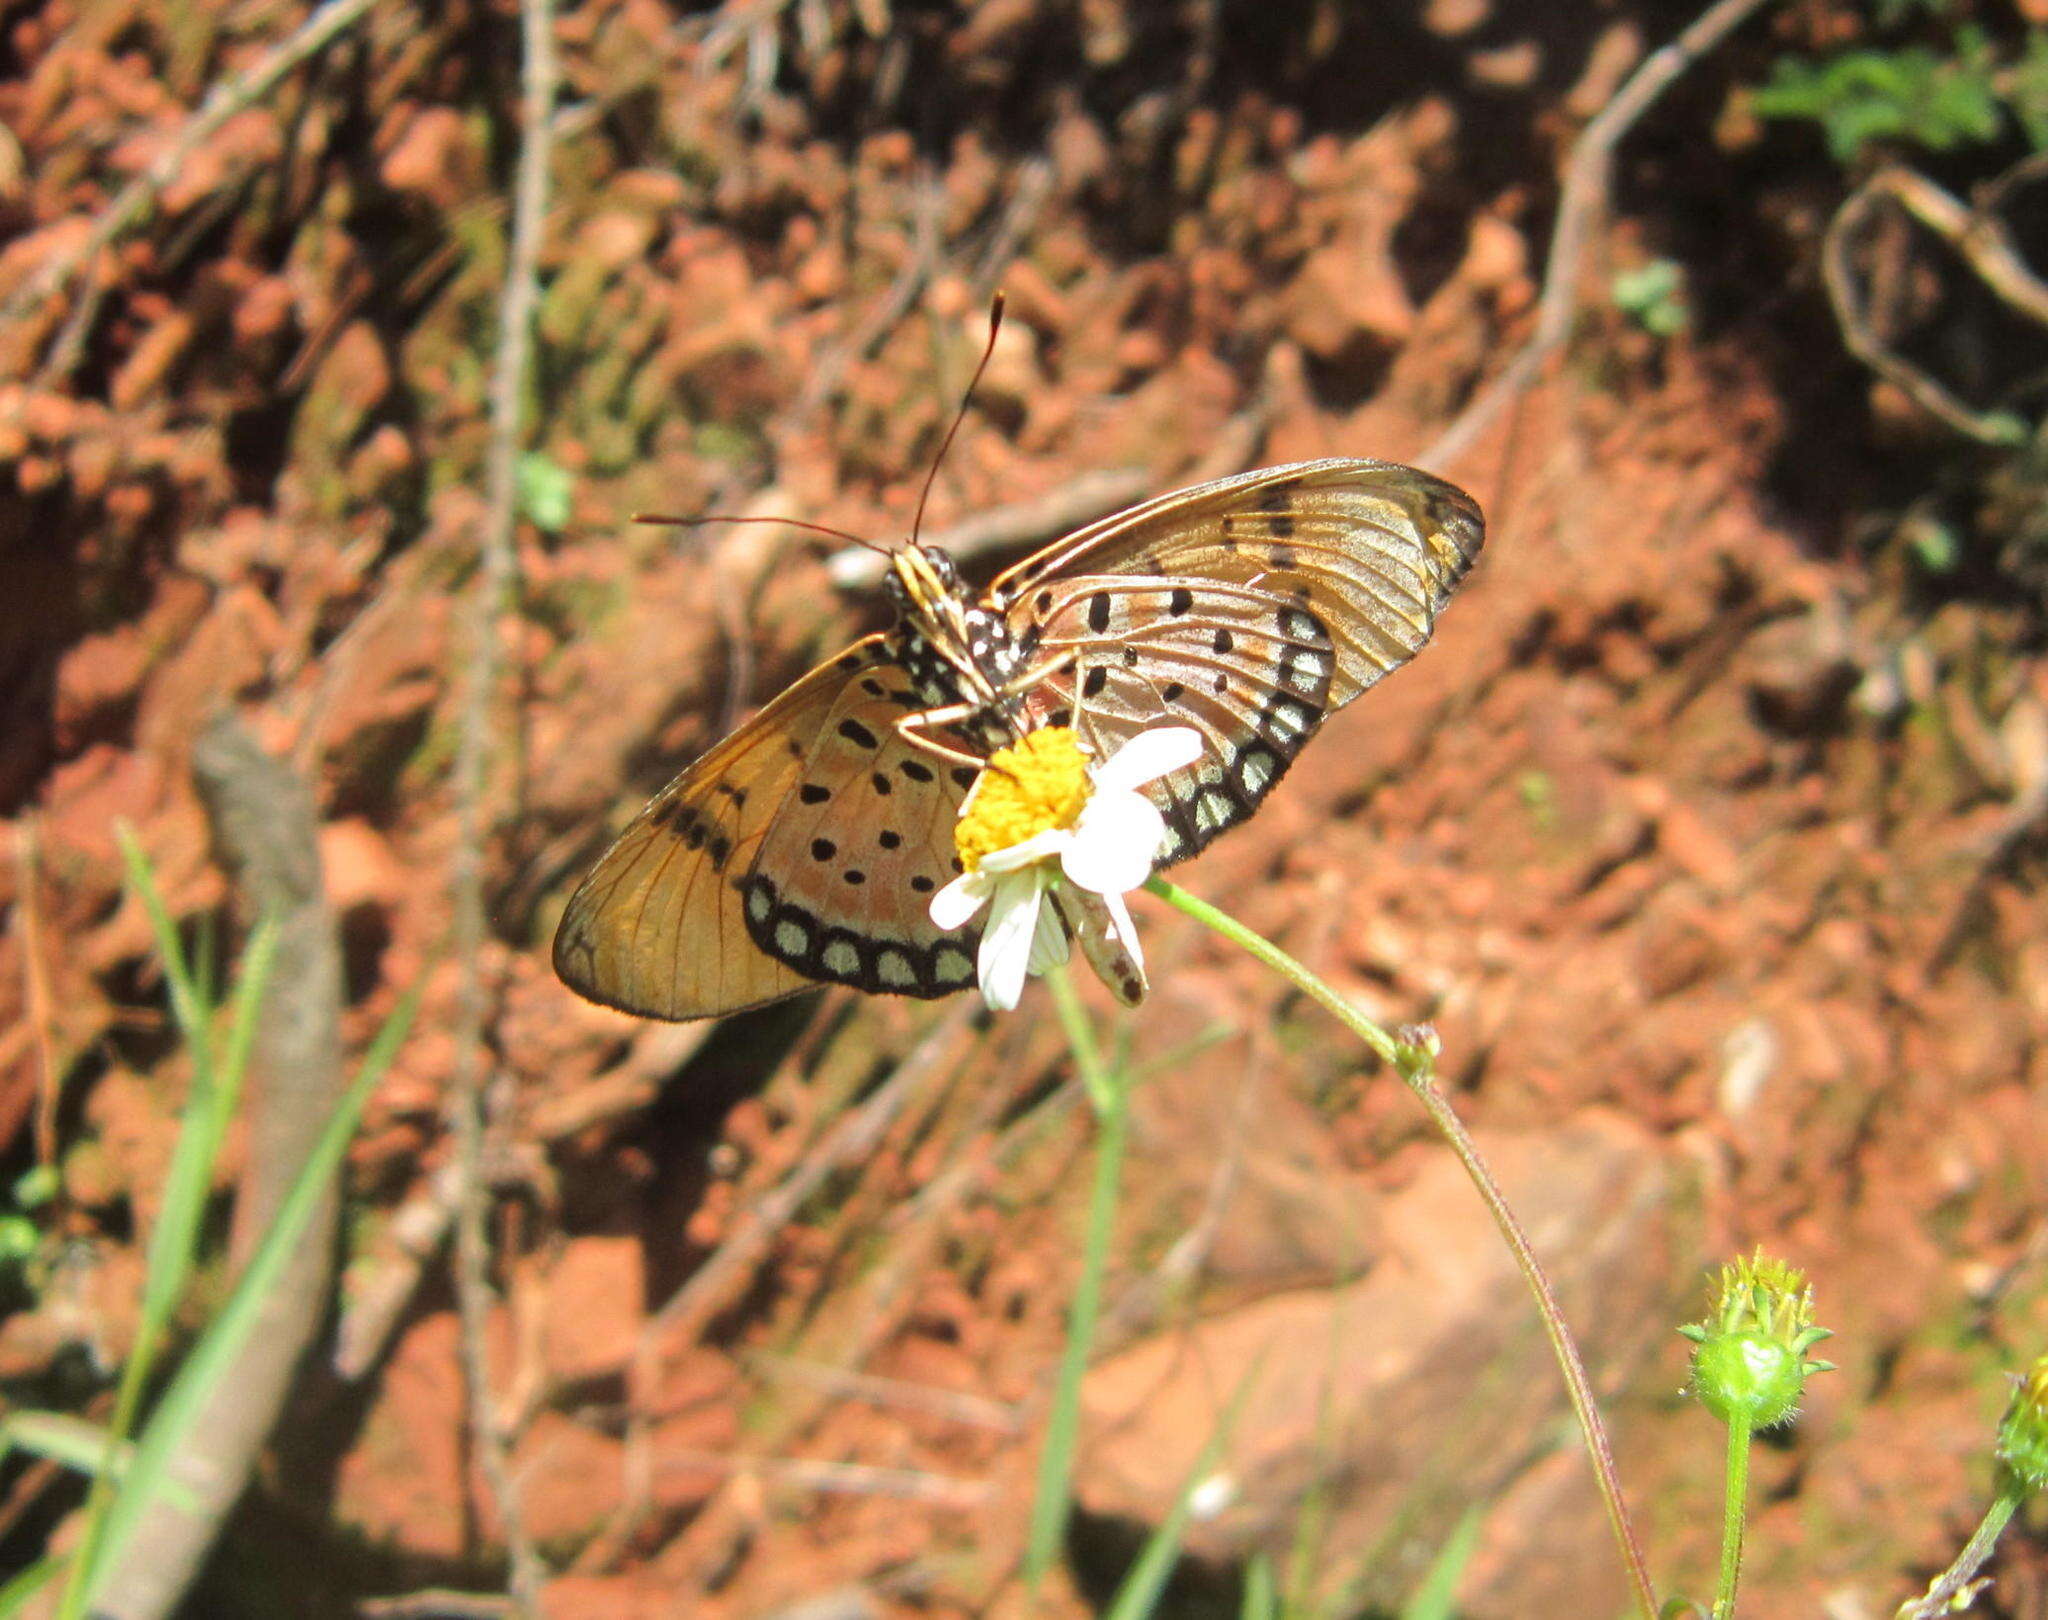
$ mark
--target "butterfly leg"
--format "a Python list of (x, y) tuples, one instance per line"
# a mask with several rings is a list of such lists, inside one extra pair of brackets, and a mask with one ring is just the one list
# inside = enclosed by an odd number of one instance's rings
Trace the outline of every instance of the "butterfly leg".
[(987, 764), (983, 758), (952, 747), (927, 734), (929, 728), (951, 725), (980, 713), (984, 705), (964, 702), (939, 708), (904, 714), (895, 721), (894, 728), (898, 736), (907, 744), (951, 764), (964, 764), (980, 769)]

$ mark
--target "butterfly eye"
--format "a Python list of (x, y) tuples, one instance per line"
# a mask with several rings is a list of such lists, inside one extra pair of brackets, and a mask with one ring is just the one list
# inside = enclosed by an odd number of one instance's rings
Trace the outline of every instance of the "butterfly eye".
[(935, 576), (949, 592), (958, 589), (959, 579), (957, 568), (950, 554), (943, 550), (932, 548), (922, 548), (924, 556)]

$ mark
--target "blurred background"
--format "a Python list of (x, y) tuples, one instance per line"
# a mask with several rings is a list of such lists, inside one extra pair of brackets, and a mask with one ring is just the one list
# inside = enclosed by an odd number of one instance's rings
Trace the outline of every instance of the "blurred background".
[[(1422, 658), (1332, 722), (1255, 820), (1175, 876), (1275, 937), (1383, 1020), (1435, 1023), (1446, 1087), (1495, 1160), (1582, 1335), (1659, 1580), (1702, 1592), (1713, 1572), (1720, 1437), (1678, 1394), (1703, 1268), (1761, 1241), (1811, 1271), (1839, 1367), (1758, 1460), (1748, 1612), (1884, 1615), (1950, 1557), (1983, 1506), (2003, 1377), (2048, 1343), (2043, 1254), (2048, 513), (2048, 7), (2039, 0), (1263, 0), (610, 0), (527, 11), (553, 42), (529, 368), (493, 422), (531, 53), (515, 1), (21, 0), (0, 9), (0, 1386), (8, 1405), (106, 1420), (192, 1069), (113, 829), (130, 823), (196, 958), (226, 971), (265, 882), (234, 804), (280, 819), (329, 996), (294, 1008), (318, 1062), (258, 1061), (251, 1118), (229, 1138), (176, 1345), (198, 1329), (371, 1032), (414, 985), (423, 1010), (346, 1160), (344, 1209), (258, 1338), (278, 1365), (236, 1383), (242, 1438), (203, 1425), (190, 1444), (250, 1480), (217, 1536), (172, 1530), (123, 1617), (519, 1613), (737, 1616), (1024, 1613), (1014, 1574), (1087, 1197), (1090, 1118), (1038, 993), (1014, 1016), (828, 991), (715, 1025), (653, 1026), (579, 1002), (553, 979), (545, 946), (577, 875), (666, 776), (814, 661), (884, 618), (860, 571), (796, 530), (636, 528), (635, 512), (780, 514), (898, 540), (1004, 289), (1010, 320), (932, 493), (926, 528), (977, 577), (1099, 512), (1212, 475), (1330, 454), (1417, 461), (1473, 490), (1491, 515), (1488, 550)], [(1457, 1612), (1474, 1617), (1620, 1613), (1626, 1595), (1542, 1339), (1484, 1214), (1403, 1089), (1277, 981), (1142, 899), (1154, 996), (1113, 1026), (1141, 1080), (1063, 1566), (1039, 1613), (1095, 1613), (1253, 1364), (1259, 1389), (1198, 1516), (1168, 1613), (1233, 1613), (1248, 1558), (1280, 1557), (1299, 1614), (1393, 1613), (1471, 1513)], [(80, 1476), (27, 1452), (0, 1461), (0, 1575), (74, 1536)], [(2048, 1559), (2015, 1535), (1986, 1613), (2048, 1613)], [(477, 1270), (459, 1282), (449, 1236), (467, 1199)]]

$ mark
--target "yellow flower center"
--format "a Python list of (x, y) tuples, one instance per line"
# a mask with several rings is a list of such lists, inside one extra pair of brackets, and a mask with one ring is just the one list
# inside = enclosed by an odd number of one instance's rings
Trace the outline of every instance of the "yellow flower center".
[(990, 756), (955, 830), (956, 849), (969, 872), (977, 869), (984, 857), (1052, 829), (1072, 827), (1089, 797), (1088, 761), (1075, 732), (1070, 727), (1048, 726), (1034, 731)]

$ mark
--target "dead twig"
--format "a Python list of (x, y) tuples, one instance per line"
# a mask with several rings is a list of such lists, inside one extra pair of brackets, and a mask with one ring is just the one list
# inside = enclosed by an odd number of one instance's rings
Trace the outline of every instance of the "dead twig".
[(356, 1611), (367, 1620), (501, 1620), (516, 1613), (514, 1605), (502, 1595), (464, 1592), (446, 1589), (427, 1589), (388, 1598), (361, 1600)]
[[(378, 1237), (378, 1258), (355, 1289), (337, 1330), (332, 1364), (337, 1377), (352, 1382), (372, 1371), (428, 1265), (441, 1250), (461, 1199), (459, 1168), (450, 1161), (395, 1212)], [(539, 1149), (645, 1107), (665, 1080), (702, 1044), (712, 1025), (648, 1024), (637, 1033), (625, 1058), (588, 1084), (560, 1097), (541, 1100), (525, 1119), (522, 1139)], [(484, 1166), (491, 1185), (531, 1185), (531, 1166), (514, 1160)]]
[(56, 1118), (60, 1082), (50, 1032), (50, 999), (47, 970), (43, 955), (40, 916), (40, 839), (38, 821), (32, 812), (22, 817), (17, 844), (19, 868), (17, 918), (22, 947), (26, 1021), (37, 1058), (37, 1098), (33, 1123), (36, 1165), (55, 1168), (57, 1161)]
[(1441, 472), (1453, 466), (1535, 380), (1544, 365), (1569, 337), (1577, 309), (1581, 256), (1597, 219), (1606, 206), (1613, 155), (1621, 139), (1672, 84), (1770, 0), (1718, 0), (1673, 40), (1647, 57), (1580, 134), (1567, 161), (1546, 261), (1534, 333), (1515, 357), (1417, 460), (1422, 467)]
[[(1847, 349), (1953, 430), (1984, 444), (2009, 445), (2024, 442), (2031, 431), (2025, 422), (2008, 412), (1973, 410), (1937, 379), (1893, 349), (1877, 332), (1852, 262), (1856, 242), (1888, 201), (1952, 248), (1995, 296), (2023, 317), (2048, 328), (2048, 287), (2023, 260), (2003, 218), (1989, 206), (1973, 210), (1923, 175), (1895, 165), (1872, 175), (1838, 208), (1826, 231), (1822, 251), (1823, 280)], [(2001, 198), (2018, 177), (2017, 170), (1992, 186), (1988, 195)], [(2032, 161), (2019, 167), (2034, 172)]]
[(914, 1470), (880, 1467), (856, 1463), (724, 1454), (684, 1449), (665, 1452), (661, 1460), (661, 1472), (714, 1472), (728, 1476), (753, 1476), (770, 1485), (792, 1486), (815, 1492), (885, 1496), (966, 1510), (986, 1504), (992, 1491), (988, 1482), (963, 1480)]
[(626, 1442), (624, 1499), (614, 1522), (583, 1551), (578, 1569), (603, 1568), (626, 1543), (650, 1499), (655, 1466), (649, 1433), (661, 1356), (668, 1346), (689, 1341), (744, 1286), (776, 1237), (833, 1172), (869, 1158), (904, 1109), (934, 1075), (956, 1062), (969, 1031), (972, 1010), (964, 1003), (954, 1006), (888, 1080), (855, 1109), (838, 1119), (787, 1177), (738, 1218), (718, 1248), (642, 1327), (628, 1374), (630, 1405)]
[(870, 1374), (786, 1356), (763, 1354), (749, 1359), (749, 1368), (760, 1375), (803, 1385), (840, 1399), (856, 1399), (883, 1406), (930, 1415), (963, 1425), (990, 1429), (1006, 1435), (1020, 1434), (1025, 1426), (1024, 1416), (1015, 1406), (972, 1394)]
[(1055, 192), (1055, 171), (1048, 158), (1037, 156), (1025, 160), (1016, 171), (1004, 209), (983, 250), (969, 282), (975, 304), (985, 304), (1000, 285), (1003, 272), (1016, 255)]
[[(240, 723), (224, 712), (212, 720), (194, 748), (193, 763), (223, 863), (238, 874), (248, 912), (274, 920), (278, 933), (274, 966), (258, 1016), (246, 1175), (236, 1206), (232, 1247), (240, 1264), (270, 1226), (326, 1122), (339, 1086), (343, 977), (339, 934), (322, 889), (314, 798), (305, 781), (286, 764), (265, 754)], [(245, 1484), (288, 1393), (301, 1352), (319, 1323), (331, 1281), (339, 1193), (330, 1187), (293, 1258), (261, 1305), (261, 1318), (231, 1368), (221, 1376), (172, 1467), (180, 1491), (158, 1493), (99, 1598), (97, 1612), (118, 1620), (156, 1620), (175, 1608)]]
[[(1047, 1127), (1068, 1113), (1084, 1093), (1078, 1080), (1070, 1080), (1004, 1129), (989, 1148), (981, 1146), (1013, 1100), (1007, 1088), (984, 1085), (943, 1169), (889, 1224), (887, 1251), (843, 1304), (812, 1321), (806, 1342), (840, 1366), (857, 1367), (898, 1329), (906, 1303), (943, 1240), (950, 1217), (1026, 1145), (1040, 1139)], [(745, 1541), (752, 1513), (726, 1489), (703, 1503), (687, 1530), (660, 1553), (661, 1573), (686, 1589), (700, 1589), (710, 1572), (727, 1567)], [(782, 1403), (755, 1438), (758, 1445), (798, 1443), (832, 1404), (822, 1394)], [(1032, 1062), (1023, 1056), (1046, 1031), (1017, 1030), (1007, 1048), (979, 1072), (1018, 1074), (1037, 1072), (1051, 1056)]]
[[(924, 536), (922, 543), (945, 550), (960, 560), (1062, 534), (1090, 521), (1139, 501), (1155, 487), (1156, 475), (1141, 466), (1083, 472), (1036, 497), (978, 513), (947, 529)], [(850, 549), (833, 555), (829, 565), (833, 581), (843, 587), (863, 588), (878, 581), (888, 561), (874, 551)]]
[[(249, 71), (212, 86), (199, 108), (149, 165), (119, 191), (77, 245), (45, 262), (0, 307), (0, 324), (11, 324), (58, 291), (150, 212), (162, 190), (184, 170), (200, 147), (228, 121), (269, 94), (283, 78), (367, 14), (375, 0), (330, 0)], [(83, 335), (75, 316), (51, 357), (48, 370), (68, 369), (69, 359)], [(81, 301), (81, 312), (88, 311), (95, 301), (89, 297)]]
[(1981, 915), (1992, 886), (2048, 824), (2048, 703), (2039, 692), (2048, 682), (2043, 679), (2035, 692), (2023, 692), (2014, 702), (2000, 727), (1998, 744), (2011, 790), (2009, 804), (1992, 829), (1975, 844), (1970, 875), (1953, 903), (1924, 970), (1928, 981), (1938, 978), (1956, 960)]
[(499, 681), (498, 620), (513, 592), (516, 569), (517, 480), (523, 395), (538, 296), (537, 268), (546, 215), (553, 106), (557, 80), (551, 0), (521, 0), (522, 96), (520, 143), (498, 346), (491, 386), (486, 519), (480, 545), (480, 576), (475, 585), (456, 777), (460, 827), (453, 865), (454, 944), (461, 975), (455, 1019), (455, 1073), (452, 1096), (459, 1188), (455, 1234), (455, 1275), (471, 1421), (482, 1478), (494, 1499), (510, 1562), (509, 1594), (524, 1620), (539, 1620), (543, 1568), (523, 1528), (519, 1478), (510, 1464), (510, 1443), (492, 1396), (487, 1329), (492, 1300), (487, 1212), (492, 1197), (483, 1173), (487, 1124), (485, 1029), (492, 996), (481, 961), (487, 933), (483, 872), (488, 764), (492, 755), (493, 703)]

